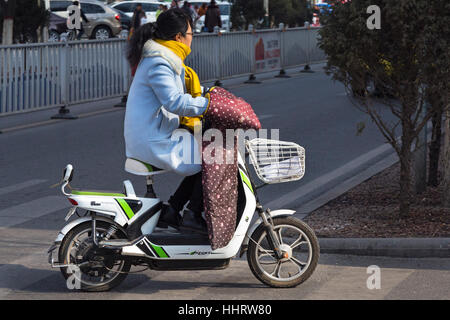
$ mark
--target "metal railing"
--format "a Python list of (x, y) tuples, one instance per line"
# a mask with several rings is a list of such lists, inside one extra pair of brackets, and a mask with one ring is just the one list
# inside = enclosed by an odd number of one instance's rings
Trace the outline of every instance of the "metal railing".
[[(67, 106), (72, 104), (125, 95), (128, 89), (131, 78), (129, 65), (125, 59), (126, 39), (112, 39), (101, 41), (77, 41), (6, 46), (0, 46), (0, 116), (59, 106)], [(318, 28), (294, 28), (284, 30), (276, 29), (248, 32), (240, 32), (196, 35), (192, 47), (192, 51), (185, 63), (193, 68), (198, 74), (201, 81), (211, 81), (297, 66), (325, 60), (325, 55), (317, 46)], [(261, 52), (269, 57), (262, 57)]]

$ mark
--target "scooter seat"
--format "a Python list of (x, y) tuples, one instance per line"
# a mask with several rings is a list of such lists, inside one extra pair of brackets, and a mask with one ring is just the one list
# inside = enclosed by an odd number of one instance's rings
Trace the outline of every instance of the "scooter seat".
[(125, 164), (125, 171), (137, 175), (146, 176), (150, 176), (167, 172), (167, 170), (164, 170), (156, 167), (152, 165), (136, 159), (131, 158), (127, 158)]
[(110, 191), (88, 190), (78, 190), (72, 189), (71, 192), (72, 195), (92, 196), (100, 196), (119, 197), (126, 197), (126, 195), (122, 193), (118, 192)]

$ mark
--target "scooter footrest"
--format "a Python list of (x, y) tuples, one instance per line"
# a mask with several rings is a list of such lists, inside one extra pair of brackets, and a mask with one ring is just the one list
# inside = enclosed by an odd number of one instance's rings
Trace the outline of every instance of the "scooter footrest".
[(100, 241), (99, 245), (109, 247), (123, 247), (133, 245), (133, 243), (136, 241), (130, 241), (126, 239), (111, 239), (113, 240)]
[(191, 232), (193, 233), (176, 233), (160, 232), (156, 232), (146, 236), (149, 241), (155, 244), (162, 245), (210, 245), (210, 242), (208, 236), (203, 234), (197, 233)]

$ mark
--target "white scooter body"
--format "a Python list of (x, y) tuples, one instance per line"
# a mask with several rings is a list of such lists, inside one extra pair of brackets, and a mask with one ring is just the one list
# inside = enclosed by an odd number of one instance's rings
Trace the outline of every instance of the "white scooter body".
[[(213, 250), (207, 235), (194, 232), (175, 232), (171, 229), (156, 228), (164, 205), (154, 192), (152, 176), (166, 172), (139, 160), (128, 158), (125, 163), (125, 170), (133, 174), (145, 176), (147, 180), (147, 192), (145, 197), (137, 197), (130, 181), (124, 181), (124, 193), (72, 190), (67, 194), (65, 188), (72, 179), (73, 167), (69, 164), (64, 171), (62, 191), (73, 205), (66, 217), (66, 222), (77, 212), (77, 208), (86, 210), (86, 214), (68, 223), (59, 233), (49, 251), (49, 264), (60, 269), (66, 280), (76, 279), (80, 284), (79, 289), (90, 291), (108, 291), (122, 282), (133, 266), (144, 266), (156, 270), (202, 270), (225, 269), (233, 256), (247, 252), (247, 261), (252, 272), (259, 281), (272, 287), (285, 288), (297, 286), (310, 277), (318, 262), (320, 249), (318, 241), (312, 229), (303, 222), (290, 216), (295, 212), (291, 210), (264, 210), (260, 203), (243, 157), (238, 152), (238, 184), (236, 225), (233, 237), (225, 247)], [(246, 142), (246, 147), (257, 176), (266, 184), (298, 180), (303, 177), (305, 164), (304, 148), (294, 143), (257, 138)], [(253, 218), (256, 211), (258, 219)], [(57, 259), (52, 258), (57, 252)]]
[[(168, 244), (163, 240), (158, 240), (158, 235), (164, 234), (161, 239), (180, 236), (179, 233), (162, 232), (155, 229), (161, 212), (161, 201), (157, 198), (143, 198), (137, 197), (130, 181), (124, 181), (125, 194), (101, 193), (93, 192), (73, 191), (69, 194), (63, 190), (71, 179), (72, 169), (71, 165), (66, 166), (65, 183), (62, 187), (63, 192), (72, 203), (78, 204), (71, 208), (66, 220), (75, 213), (77, 207), (83, 209), (94, 212), (97, 220), (113, 221), (125, 231), (144, 214), (150, 210), (155, 211), (149, 219), (142, 224), (140, 228), (141, 236), (136, 239), (130, 239), (130, 243), (121, 247), (121, 254), (130, 257), (142, 257), (155, 260), (164, 260), (168, 262), (174, 260), (220, 260), (229, 259), (237, 255), (242, 245), (248, 245), (249, 237), (261, 222), (260, 218), (253, 223), (253, 218), (257, 205), (257, 200), (254, 193), (252, 184), (243, 159), (239, 153), (238, 158), (240, 183), (243, 187), (245, 198), (245, 206), (242, 214), (238, 213), (239, 221), (233, 237), (226, 247), (213, 250), (210, 245), (203, 241), (199, 244)], [(59, 233), (55, 241), (55, 246), (59, 245), (69, 231), (78, 225), (93, 220), (89, 215), (68, 223)], [(278, 210), (270, 212), (272, 217), (283, 215), (291, 215), (296, 211), (288, 210)], [(134, 214), (127, 203), (135, 204), (140, 208)], [(49, 259), (56, 268), (58, 266), (52, 262), (51, 251)], [(110, 243), (106, 242), (104, 246), (114, 246)]]

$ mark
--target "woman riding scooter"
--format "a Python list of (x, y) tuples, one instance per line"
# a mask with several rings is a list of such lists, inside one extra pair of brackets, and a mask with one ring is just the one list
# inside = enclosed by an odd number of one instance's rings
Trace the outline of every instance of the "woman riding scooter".
[[(164, 204), (158, 226), (164, 227), (168, 225), (177, 228), (207, 233), (206, 223), (201, 216), (203, 209), (201, 170), (201, 164), (193, 161), (186, 163), (178, 151), (187, 152), (195, 159), (199, 159), (200, 147), (192, 134), (183, 134), (183, 139), (190, 138), (188, 142), (175, 138), (174, 132), (183, 124), (190, 125), (206, 112), (210, 98), (201, 96), (202, 90), (197, 74), (182, 62), (189, 55), (193, 34), (191, 17), (179, 9), (171, 9), (160, 14), (156, 22), (143, 25), (134, 33), (130, 40), (127, 57), (132, 67), (138, 65), (128, 96), (124, 125), (124, 133), (127, 157), (139, 160), (161, 169), (173, 171), (185, 177), (173, 196), (168, 200), (169, 206)], [(189, 200), (189, 204), (182, 217), (178, 214)], [(183, 150), (182, 146), (190, 145), (192, 150)]]

